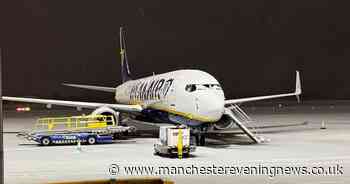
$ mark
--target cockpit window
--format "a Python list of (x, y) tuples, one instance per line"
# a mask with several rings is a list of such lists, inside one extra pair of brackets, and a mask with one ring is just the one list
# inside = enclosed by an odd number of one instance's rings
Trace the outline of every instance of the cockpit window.
[(187, 87), (185, 89), (187, 90), (185, 91), (192, 92), (196, 90), (196, 85), (194, 84), (190, 84), (185, 86)]
[(188, 84), (185, 89), (186, 91), (191, 92), (198, 90), (214, 89), (216, 89), (220, 90), (221, 88), (222, 87), (218, 84)]
[(217, 89), (221, 89), (221, 88), (220, 84), (213, 84), (213, 88), (214, 87)]
[(221, 89), (221, 86), (218, 84), (203, 84), (201, 85), (207, 88), (213, 89), (213, 88), (217, 89)]

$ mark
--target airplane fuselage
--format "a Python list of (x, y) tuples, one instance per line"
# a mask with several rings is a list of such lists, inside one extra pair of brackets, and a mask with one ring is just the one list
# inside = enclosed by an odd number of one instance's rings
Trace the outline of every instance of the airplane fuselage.
[(179, 70), (170, 72), (151, 76), (135, 80), (131, 80), (124, 83), (116, 88), (115, 98), (118, 103), (132, 105), (138, 104), (147, 110), (154, 110), (162, 112), (167, 112), (173, 119), (176, 116), (185, 118), (199, 124), (205, 122), (216, 122), (221, 118), (224, 112), (224, 93), (218, 81), (211, 75), (205, 72), (198, 70)]
[(71, 84), (64, 84), (69, 86), (87, 89), (115, 93), (115, 99), (117, 103), (108, 104), (108, 103), (85, 102), (50, 99), (29, 98), (5, 96), (2, 97), (3, 100), (23, 102), (47, 104), (49, 108), (53, 104), (73, 107), (94, 109), (93, 114), (112, 115), (120, 121), (124, 118), (118, 113), (127, 113), (129, 117), (141, 120), (150, 120), (150, 122), (162, 122), (188, 125), (192, 128), (193, 132), (196, 136), (196, 142), (201, 145), (205, 145), (205, 133), (211, 128), (214, 130), (224, 130), (232, 127), (235, 123), (255, 141), (253, 142), (259, 142), (242, 123), (238, 116), (246, 117), (247, 116), (237, 105), (245, 102), (285, 97), (292, 96), (297, 96), (298, 100), (301, 93), (301, 86), (299, 72), (296, 70), (296, 84), (295, 91), (291, 93), (252, 97), (236, 99), (225, 100), (224, 92), (219, 83), (213, 76), (205, 72), (198, 70), (178, 70), (166, 73), (151, 76), (135, 80), (131, 80), (132, 78), (128, 63), (126, 51), (126, 34), (125, 29), (121, 26), (120, 31), (121, 78), (122, 84), (115, 88), (111, 87)]

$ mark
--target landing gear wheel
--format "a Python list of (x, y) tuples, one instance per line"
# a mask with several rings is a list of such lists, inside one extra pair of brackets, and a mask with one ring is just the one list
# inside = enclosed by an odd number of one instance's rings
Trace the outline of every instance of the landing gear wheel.
[(195, 135), (195, 142), (197, 146), (205, 146), (205, 141), (206, 143), (205, 139), (205, 135), (203, 134), (198, 134), (200, 135)]
[(129, 132), (127, 131), (125, 131), (121, 134), (124, 136), (128, 136), (129, 134)]
[(121, 139), (122, 137), (123, 136), (119, 133), (114, 133), (113, 136), (113, 140)]
[(92, 145), (96, 143), (96, 138), (93, 136), (89, 136), (87, 139), (87, 143), (90, 145)]
[(198, 135), (193, 136), (195, 137), (195, 145), (199, 146), (200, 144), (200, 136)]
[(200, 146), (205, 146), (205, 135), (201, 135), (200, 137), (199, 144), (200, 142)]
[(40, 143), (41, 141), (41, 145), (46, 146), (50, 145), (51, 143), (51, 139), (48, 137), (45, 137), (41, 138), (41, 139)]

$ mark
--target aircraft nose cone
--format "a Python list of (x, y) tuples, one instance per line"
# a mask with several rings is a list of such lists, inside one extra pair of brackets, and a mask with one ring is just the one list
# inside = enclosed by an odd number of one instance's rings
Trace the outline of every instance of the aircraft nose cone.
[(224, 112), (224, 97), (220, 95), (214, 94), (207, 96), (207, 98), (203, 99), (203, 100), (200, 104), (200, 108), (202, 112), (202, 115), (207, 117), (213, 121), (218, 121), (221, 117)]

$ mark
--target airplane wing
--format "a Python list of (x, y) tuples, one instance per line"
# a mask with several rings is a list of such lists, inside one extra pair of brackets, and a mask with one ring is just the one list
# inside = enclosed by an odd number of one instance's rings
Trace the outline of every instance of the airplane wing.
[(88, 85), (72, 84), (66, 83), (62, 83), (63, 85), (73, 87), (86, 89), (98, 91), (110, 92), (115, 93), (116, 88), (110, 87), (96, 86)]
[(32, 103), (36, 103), (52, 105), (56, 105), (74, 107), (80, 107), (84, 108), (93, 109), (103, 106), (106, 106), (114, 109), (118, 111), (131, 112), (141, 112), (143, 108), (139, 105), (134, 105), (114, 104), (99, 103), (89, 102), (69, 101), (60, 100), (44, 99), (29, 98), (13, 97), (3, 96), (2, 99), (8, 101), (27, 102)]
[(300, 76), (299, 71), (296, 71), (296, 87), (294, 92), (292, 93), (280, 94), (274, 95), (262, 96), (254, 97), (244, 98), (228, 100), (225, 100), (225, 105), (236, 104), (253, 101), (269, 99), (285, 97), (292, 96), (296, 96), (298, 101), (299, 102), (300, 102), (300, 98), (299, 96), (302, 92), (301, 87)]

